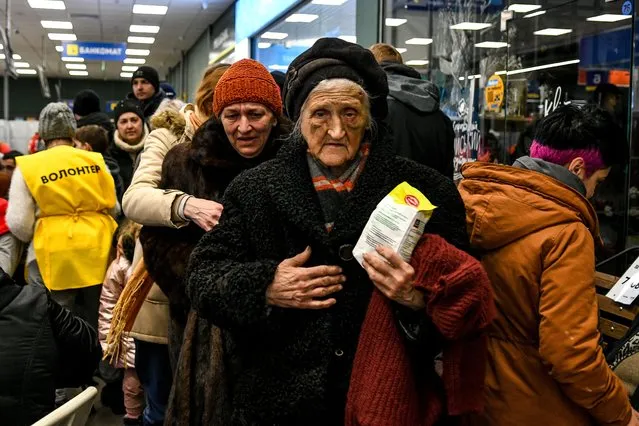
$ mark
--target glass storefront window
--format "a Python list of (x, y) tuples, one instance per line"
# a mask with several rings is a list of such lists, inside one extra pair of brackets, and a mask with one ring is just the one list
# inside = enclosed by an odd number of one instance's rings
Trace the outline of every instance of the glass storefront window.
[[(402, 52), (406, 63), (418, 69), (424, 78), (429, 79), (439, 86), (441, 93), (441, 108), (452, 119), (455, 129), (456, 171), (466, 162), (480, 160), (510, 164), (517, 158), (528, 153), (536, 121), (564, 103), (582, 104), (596, 103), (610, 111), (629, 135), (631, 79), (639, 80), (636, 71), (632, 77), (634, 18), (633, 1), (579, 0), (566, 1), (550, 0), (385, 0), (383, 41), (392, 44)], [(600, 256), (604, 258), (623, 249), (628, 244), (639, 243), (639, 176), (638, 170), (639, 150), (633, 136), (633, 155), (629, 171), (623, 169), (615, 170), (592, 201), (600, 217), (602, 235), (606, 249)], [(629, 215), (627, 205), (629, 186), (631, 203)]]
[(317, 39), (324, 37), (339, 37), (352, 42), (356, 42), (356, 0), (348, 0), (341, 2), (329, 2), (321, 1), (312, 1), (293, 11), (280, 21), (263, 31), (253, 42), (253, 57), (264, 65), (271, 71), (277, 71), (286, 72), (290, 63), (300, 54), (312, 46)]

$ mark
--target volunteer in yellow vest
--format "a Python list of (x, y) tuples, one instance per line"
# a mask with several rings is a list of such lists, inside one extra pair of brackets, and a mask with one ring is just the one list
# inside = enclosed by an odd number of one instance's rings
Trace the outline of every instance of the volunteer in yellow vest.
[(116, 202), (114, 182), (101, 154), (74, 148), (75, 120), (72, 112), (65, 103), (50, 103), (40, 113), (39, 132), (47, 150), (18, 158), (10, 189), (10, 201), (6, 217), (7, 223), (13, 234), (21, 240), (30, 243), (27, 259), (28, 279), (30, 284), (44, 284), (58, 303), (83, 316), (93, 325), (97, 325), (100, 290), (105, 274), (113, 234), (116, 227), (115, 217), (119, 208)]

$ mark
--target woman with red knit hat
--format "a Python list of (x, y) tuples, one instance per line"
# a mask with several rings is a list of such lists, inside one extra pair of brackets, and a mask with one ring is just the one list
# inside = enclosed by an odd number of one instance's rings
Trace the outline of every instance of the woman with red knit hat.
[[(164, 160), (159, 188), (163, 190), (178, 190), (198, 198), (219, 203), (226, 188), (237, 175), (274, 157), (281, 146), (282, 138), (287, 137), (290, 129), (289, 121), (283, 116), (283, 107), (279, 88), (264, 66), (253, 60), (246, 59), (233, 64), (218, 81), (211, 105), (213, 116), (199, 127), (190, 142), (177, 145), (168, 152)], [(170, 402), (165, 424), (211, 424), (211, 419), (206, 417), (205, 400), (199, 398), (209, 394), (214, 383), (207, 378), (213, 353), (221, 351), (221, 344), (214, 346), (220, 330), (212, 330), (209, 322), (200, 322), (195, 312), (189, 315), (190, 306), (186, 298), (183, 277), (191, 251), (205, 231), (197, 223), (191, 222), (183, 227), (145, 226), (140, 235), (146, 267), (150, 276), (168, 297), (170, 304), (169, 348), (172, 360), (179, 360), (175, 373), (173, 396)]]
[[(222, 329), (224, 370), (212, 391), (217, 404), (225, 397), (231, 404), (212, 407), (217, 425), (388, 426), (431, 426), (445, 423), (444, 417), (481, 410), (485, 345), (482, 331), (495, 313), (490, 285), (480, 263), (462, 250), (468, 246), (464, 206), (454, 184), (436, 171), (392, 155), (383, 123), (387, 112), (388, 85), (385, 74), (368, 49), (339, 39), (325, 37), (292, 62), (283, 88), (287, 116), (296, 122), (295, 130), (273, 160), (240, 174), (225, 190), (220, 224), (200, 239), (190, 258), (186, 291), (197, 314)], [(437, 207), (409, 264), (388, 246), (365, 254), (362, 268), (352, 251), (378, 203), (403, 181), (420, 190)], [(227, 123), (236, 123), (245, 114), (268, 126), (270, 116), (246, 103), (230, 107), (224, 104), (216, 108), (236, 150), (254, 154), (262, 149), (258, 135), (230, 133)], [(444, 354), (442, 378), (435, 371), (434, 358), (442, 350)], [(249, 90), (260, 92), (264, 83), (256, 82)], [(225, 98), (216, 94), (216, 105)]]

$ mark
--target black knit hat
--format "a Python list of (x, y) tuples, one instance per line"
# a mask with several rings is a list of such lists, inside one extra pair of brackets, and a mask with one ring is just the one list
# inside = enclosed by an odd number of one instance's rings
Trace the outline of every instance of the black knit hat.
[(119, 102), (114, 109), (114, 118), (116, 126), (120, 116), (125, 113), (133, 113), (139, 116), (141, 120), (144, 120), (144, 114), (137, 100), (130, 99), (126, 99)]
[(371, 114), (375, 120), (380, 121), (384, 119), (388, 113), (387, 96), (389, 91), (386, 75), (375, 59), (372, 53), (361, 46), (336, 38), (321, 38), (311, 48), (300, 55), (291, 63), (287, 73), (283, 93), (286, 115), (295, 122), (299, 117), (301, 108), (312, 89), (323, 80), (337, 78), (349, 79), (361, 85), (370, 94), (371, 108)]
[(159, 91), (160, 85), (160, 81), (158, 72), (153, 68), (149, 66), (141, 66), (134, 72), (131, 78), (131, 85), (136, 78), (145, 78), (148, 82), (152, 84), (155, 89), (156, 93)]
[(100, 108), (101, 101), (97, 93), (92, 90), (83, 90), (77, 94), (73, 102), (73, 113), (81, 117), (85, 117), (92, 113), (99, 112), (101, 111), (101, 106)]

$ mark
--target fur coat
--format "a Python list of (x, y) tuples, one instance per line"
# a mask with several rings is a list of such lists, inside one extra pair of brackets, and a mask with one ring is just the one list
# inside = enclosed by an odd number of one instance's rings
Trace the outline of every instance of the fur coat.
[[(392, 155), (382, 129), (371, 143), (371, 152), (364, 169), (335, 222), (333, 230), (328, 233), (307, 163), (307, 144), (302, 140), (289, 141), (280, 151), (276, 159), (248, 171), (233, 181), (224, 194), (224, 212), (219, 225), (201, 239), (191, 257), (187, 274), (187, 293), (200, 318), (206, 318), (223, 329), (224, 348), (232, 412), (224, 425), (343, 425), (346, 399), (354, 357), (362, 324), (374, 287), (363, 268), (349, 255), (376, 205), (396, 186), (405, 181), (422, 191), (437, 208), (426, 228), (427, 233), (437, 234), (459, 248), (467, 248), (464, 206), (453, 182), (431, 169)], [(336, 295), (337, 303), (327, 310), (307, 310), (285, 309), (266, 305), (265, 294), (281, 262), (302, 252), (309, 245), (313, 255), (306, 266), (339, 265), (348, 279), (343, 289)]]

